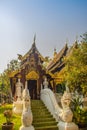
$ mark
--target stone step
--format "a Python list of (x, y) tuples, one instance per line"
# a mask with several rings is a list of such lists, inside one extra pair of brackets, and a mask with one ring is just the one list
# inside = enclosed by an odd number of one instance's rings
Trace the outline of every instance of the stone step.
[(40, 118), (34, 119), (33, 123), (34, 122), (38, 122), (51, 121), (55, 121), (55, 119), (53, 118), (48, 118), (50, 117), (46, 118), (45, 117), (45, 121), (44, 118)]
[(43, 115), (50, 114), (50, 112), (45, 110), (46, 111), (40, 110), (42, 111), (33, 111), (32, 109), (33, 114), (41, 114), (41, 115), (45, 114)]
[(48, 122), (44, 121), (45, 122), (36, 122), (32, 124), (36, 127), (47, 126), (57, 125), (57, 122), (53, 121), (48, 121), (50, 122), (46, 121)]
[[(42, 109), (48, 110), (47, 109), (45, 106), (39, 106), (37, 107), (33, 107), (32, 110), (36, 110), (39, 109), (37, 110)], [(31, 106), (32, 106), (32, 105), (31, 104)]]
[(38, 105), (43, 106), (45, 105), (42, 103), (38, 103), (34, 102), (30, 104), (34, 106), (37, 105), (38, 108)]
[(45, 104), (40, 100), (32, 100), (31, 104), (36, 104), (34, 103), (39, 104)]
[(55, 126), (45, 126), (39, 127), (35, 127), (35, 130), (58, 130), (58, 127), (54, 125)]
[(35, 116), (33, 113), (33, 118), (45, 118), (43, 119), (48, 118), (53, 118), (53, 116), (48, 114), (49, 115), (42, 115), (38, 114), (40, 115), (35, 114)]

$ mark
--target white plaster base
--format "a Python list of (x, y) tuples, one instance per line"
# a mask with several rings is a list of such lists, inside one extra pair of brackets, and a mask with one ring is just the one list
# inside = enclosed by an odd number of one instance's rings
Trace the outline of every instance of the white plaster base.
[(78, 126), (74, 123), (73, 122), (69, 123), (64, 122), (60, 121), (58, 124), (58, 126), (59, 130), (79, 130)]
[(17, 102), (13, 102), (13, 113), (20, 115), (22, 114), (23, 108), (23, 101), (15, 101)]
[(28, 127), (22, 126), (21, 126), (19, 130), (35, 130), (33, 126), (32, 125)]

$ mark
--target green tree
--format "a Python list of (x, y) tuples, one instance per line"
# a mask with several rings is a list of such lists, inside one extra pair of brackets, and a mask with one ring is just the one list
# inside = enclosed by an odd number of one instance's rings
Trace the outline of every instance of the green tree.
[(7, 69), (5, 70), (4, 71), (0, 76), (0, 87), (1, 93), (8, 95), (12, 94), (11, 93), (10, 82), (8, 75), (10, 72), (17, 70), (20, 68), (20, 62), (17, 60), (11, 60), (9, 64), (7, 65)]
[(81, 93), (85, 94), (87, 90), (87, 44), (86, 42), (82, 42), (79, 44), (75, 43), (78, 45), (73, 48), (72, 46), (71, 52), (69, 56), (68, 55), (66, 59), (65, 74), (65, 79), (67, 83), (68, 81), (68, 86), (69, 86), (71, 91), (75, 91), (77, 89), (78, 92), (83, 92)]
[(87, 44), (87, 32), (84, 33), (84, 34), (80, 36), (82, 38), (82, 42), (86, 42)]
[(6, 94), (10, 92), (10, 87), (9, 89), (10, 83), (9, 78), (6, 70), (1, 74), (0, 79), (1, 79), (0, 82), (0, 88), (2, 91), (2, 92)]
[(12, 60), (11, 60), (9, 64), (7, 66), (7, 70), (10, 71), (14, 71), (19, 69), (20, 67), (20, 62), (18, 60), (14, 59)]

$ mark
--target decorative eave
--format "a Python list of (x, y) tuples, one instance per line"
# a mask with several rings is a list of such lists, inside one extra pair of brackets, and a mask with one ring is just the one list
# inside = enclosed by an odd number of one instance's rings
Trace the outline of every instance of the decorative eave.
[(52, 61), (48, 64), (47, 69), (49, 72), (52, 68), (52, 70), (59, 66), (60, 66), (61, 62), (60, 64), (61, 58), (63, 58), (65, 56), (68, 50), (67, 43), (62, 50), (56, 55), (55, 59), (51, 60)]
[(53, 75), (58, 78), (59, 77), (63, 77), (63, 76), (65, 72), (65, 68), (64, 68), (59, 72), (57, 72)]
[(10, 78), (14, 77), (18, 72), (19, 74), (19, 70), (14, 70), (16, 71), (13, 71), (9, 73), (8, 74), (9, 79)]
[(65, 73), (64, 69), (64, 67), (60, 72), (56, 72), (54, 75), (55, 77), (55, 81), (56, 85), (64, 81), (64, 71)]
[(50, 69), (50, 72), (54, 74), (57, 70), (58, 72), (65, 66), (65, 62), (61, 62), (63, 63), (57, 63), (54, 67)]

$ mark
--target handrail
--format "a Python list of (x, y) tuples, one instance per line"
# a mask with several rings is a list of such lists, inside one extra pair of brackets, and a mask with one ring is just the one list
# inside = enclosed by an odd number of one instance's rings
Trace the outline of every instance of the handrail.
[(58, 104), (54, 94), (53, 91), (48, 88), (44, 88), (46, 89), (42, 89), (41, 92), (41, 99), (47, 107), (53, 116), (56, 120), (57, 122), (59, 119), (59, 114), (62, 110)]

